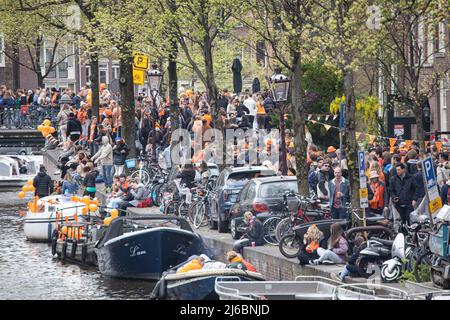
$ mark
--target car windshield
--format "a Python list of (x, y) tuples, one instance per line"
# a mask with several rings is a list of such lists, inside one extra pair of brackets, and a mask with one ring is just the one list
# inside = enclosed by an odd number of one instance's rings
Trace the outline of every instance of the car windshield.
[(266, 198), (283, 197), (284, 194), (289, 191), (298, 193), (298, 188), (297, 183), (294, 179), (294, 181), (281, 181), (266, 183), (262, 184), (259, 192), (259, 196), (262, 198)]
[(266, 171), (255, 171), (241, 172), (231, 173), (228, 178), (226, 184), (229, 185), (243, 185), (248, 181), (251, 179), (261, 177), (274, 176), (275, 172), (268, 170)]

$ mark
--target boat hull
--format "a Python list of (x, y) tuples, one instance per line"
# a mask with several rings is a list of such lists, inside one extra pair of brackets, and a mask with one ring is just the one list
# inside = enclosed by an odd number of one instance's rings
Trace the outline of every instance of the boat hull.
[(97, 266), (97, 261), (94, 250), (95, 242), (88, 242), (87, 245), (86, 256), (83, 262), (83, 243), (76, 243), (75, 255), (72, 255), (72, 252), (74, 244), (75, 243), (67, 241), (66, 250), (65, 256), (62, 254), (64, 241), (59, 239), (56, 244), (56, 253), (58, 258), (62, 260), (66, 260), (70, 262), (84, 264), (93, 266)]
[(152, 298), (162, 300), (219, 300), (219, 296), (215, 291), (215, 283), (217, 278), (231, 276), (239, 279), (239, 281), (265, 281), (261, 274), (252, 272), (234, 269), (220, 269), (218, 270), (200, 270), (192, 271), (181, 274), (172, 274), (162, 278), (156, 285), (153, 291)]
[(153, 228), (136, 232), (127, 233), (116, 238), (112, 239), (99, 248), (95, 249), (97, 256), (99, 269), (102, 274), (112, 277), (151, 280), (159, 280), (163, 272), (184, 261), (192, 255), (201, 253), (205, 250), (201, 239), (197, 234), (183, 230), (171, 228)]

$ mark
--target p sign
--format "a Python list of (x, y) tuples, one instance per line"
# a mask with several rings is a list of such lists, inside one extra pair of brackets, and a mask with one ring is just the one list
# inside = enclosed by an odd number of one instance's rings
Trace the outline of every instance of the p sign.
[(423, 168), (423, 172), (425, 180), (427, 190), (430, 190), (437, 186), (437, 182), (434, 170), (432, 159), (430, 156), (422, 161)]

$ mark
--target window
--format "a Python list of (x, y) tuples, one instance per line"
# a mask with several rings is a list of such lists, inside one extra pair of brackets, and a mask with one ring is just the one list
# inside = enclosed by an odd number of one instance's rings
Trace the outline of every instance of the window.
[(0, 67), (5, 67), (5, 56), (3, 52), (4, 48), (4, 39), (2, 35), (0, 35)]
[(446, 45), (445, 40), (445, 34), (446, 26), (444, 21), (440, 21), (442, 22), (439, 22), (438, 33), (438, 48), (437, 52), (441, 53), (445, 53), (445, 49)]
[(85, 66), (86, 74), (86, 82), (89, 83), (91, 82), (91, 66), (87, 65)]
[(289, 191), (290, 192), (298, 192), (298, 188), (297, 183), (296, 181), (279, 181), (281, 182), (264, 183), (261, 187), (259, 193), (261, 198), (282, 198), (285, 193)]
[(113, 65), (112, 68), (113, 80), (121, 78), (120, 77), (120, 67), (116, 65)]
[(102, 83), (109, 84), (108, 69), (108, 64), (102, 63), (100, 63), (99, 66), (99, 82)]

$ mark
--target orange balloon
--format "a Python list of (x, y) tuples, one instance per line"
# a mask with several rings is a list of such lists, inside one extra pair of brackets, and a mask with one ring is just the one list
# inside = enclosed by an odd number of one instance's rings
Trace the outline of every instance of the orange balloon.
[(63, 226), (61, 229), (62, 234), (67, 235), (67, 226)]
[(84, 196), (82, 200), (83, 203), (85, 203), (85, 205), (89, 205), (90, 204), (90, 200), (89, 196)]
[(22, 192), (19, 192), (18, 196), (21, 200), (22, 199), (25, 197), (25, 192), (21, 191)]
[(89, 209), (87, 207), (83, 207), (82, 210), (82, 214), (85, 215), (88, 213)]
[(43, 125), (39, 125), (37, 128), (38, 131), (42, 131), (44, 127)]
[(28, 180), (27, 183), (28, 185), (33, 186), (33, 180)]
[(89, 203), (99, 205), (99, 200), (96, 198), (95, 198)]
[(110, 212), (110, 215), (112, 219), (114, 219), (118, 217), (119, 213), (120, 212), (116, 209), (112, 209)]
[(110, 226), (109, 225), (112, 220), (112, 218), (110, 217), (108, 217), (104, 219), (104, 223), (106, 226)]
[(24, 192), (27, 192), (28, 190), (28, 185), (24, 185), (22, 188), (23, 193)]
[(89, 205), (89, 209), (92, 213), (93, 212), (97, 211), (98, 207), (96, 204), (91, 204)]
[(28, 188), (29, 191), (34, 192), (35, 191), (35, 187), (33, 185), (29, 185)]

